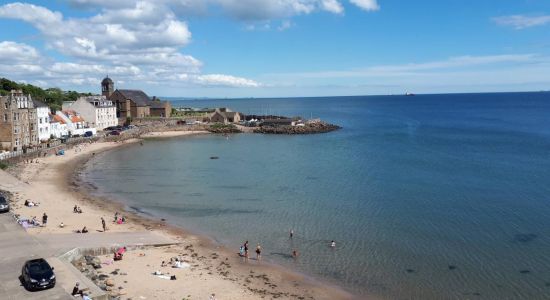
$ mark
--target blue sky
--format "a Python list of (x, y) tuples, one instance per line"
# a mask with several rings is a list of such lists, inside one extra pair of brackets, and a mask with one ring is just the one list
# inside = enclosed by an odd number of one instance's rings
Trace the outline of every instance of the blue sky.
[(108, 73), (118, 87), (143, 89), (152, 95), (194, 97), (255, 97), (392, 94), (409, 92), (422, 93), (511, 91), (550, 90), (550, 2), (543, 0), (442, 1), (350, 0), (161, 0), (154, 1), (105, 0), (53, 0), (21, 2), (0, 1), (0, 76), (46, 87), (57, 87), (81, 91), (99, 92), (99, 82)]

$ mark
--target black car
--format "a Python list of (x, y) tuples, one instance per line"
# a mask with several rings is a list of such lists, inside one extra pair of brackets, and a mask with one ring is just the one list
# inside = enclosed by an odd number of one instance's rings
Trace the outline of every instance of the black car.
[(7, 200), (4, 195), (0, 194), (0, 213), (4, 212), (8, 212), (10, 208)]
[(42, 289), (53, 288), (56, 282), (56, 278), (52, 268), (45, 259), (41, 258), (27, 261), (24, 265), (22, 269), (22, 281), (25, 287), (29, 290), (37, 290)]

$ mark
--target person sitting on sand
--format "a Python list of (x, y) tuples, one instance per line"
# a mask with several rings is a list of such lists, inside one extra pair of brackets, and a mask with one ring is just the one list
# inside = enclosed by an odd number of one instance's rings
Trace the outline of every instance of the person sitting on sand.
[(114, 258), (113, 256), (114, 261), (117, 261), (122, 260), (123, 256), (123, 254), (121, 253), (116, 252), (115, 254), (114, 252)]
[(77, 213), (81, 214), (83, 212), (81, 208), (79, 207), (77, 207)]
[(216, 300), (215, 295), (215, 293), (212, 293), (209, 298), (209, 300)]
[(71, 295), (74, 296), (78, 295), (83, 296), (83, 292), (85, 292), (79, 288), (79, 282), (76, 282), (75, 286), (73, 288)]
[(161, 267), (166, 267), (167, 265), (165, 261), (162, 261), (161, 263)]
[(63, 222), (61, 222), (59, 226), (60, 228), (64, 228), (64, 226), (65, 226)]
[(27, 200), (25, 200), (24, 206), (29, 207), (30, 202), (29, 202), (28, 198)]
[(85, 225), (81, 231), (81, 233), (88, 233), (88, 230), (86, 226)]
[(73, 213), (77, 213), (78, 212), (78, 208), (76, 204), (73, 209)]

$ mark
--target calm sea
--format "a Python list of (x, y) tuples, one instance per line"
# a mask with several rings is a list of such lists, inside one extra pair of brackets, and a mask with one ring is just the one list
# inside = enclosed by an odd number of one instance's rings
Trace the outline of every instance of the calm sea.
[[(244, 240), (249, 240), (252, 247), (260, 243), (267, 259), (313, 276), (333, 282), (362, 296), (373, 295), (388, 299), (550, 299), (550, 93), (510, 93), (505, 94), (477, 94), (359, 97), (178, 101), (173, 104), (191, 107), (225, 106), (247, 113), (266, 113), (320, 118), (343, 126), (342, 130), (326, 134), (303, 136), (233, 135), (228, 139), (222, 136), (205, 136), (146, 141), (143, 146), (136, 145), (102, 154), (90, 162), (85, 177), (103, 193), (123, 201), (133, 207), (209, 236), (236, 250)], [(294, 248), (302, 254), (297, 261), (289, 255)], [(327, 245), (334, 239), (338, 246), (333, 250)], [(291, 240), (288, 236), (289, 229), (294, 229), (295, 237)]]

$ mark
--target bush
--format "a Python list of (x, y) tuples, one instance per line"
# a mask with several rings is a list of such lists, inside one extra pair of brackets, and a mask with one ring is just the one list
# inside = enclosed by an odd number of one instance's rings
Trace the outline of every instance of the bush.
[(0, 162), (0, 169), (3, 170), (7, 169), (9, 165), (3, 162)]

